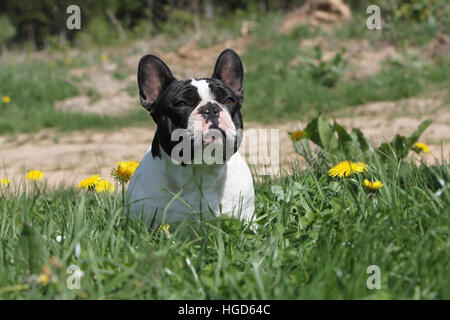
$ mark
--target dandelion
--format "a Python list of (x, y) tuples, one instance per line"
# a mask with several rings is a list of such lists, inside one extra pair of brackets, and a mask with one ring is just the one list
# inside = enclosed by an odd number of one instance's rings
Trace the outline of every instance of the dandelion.
[(336, 177), (337, 175), (340, 179), (341, 178), (345, 176), (349, 176), (350, 174), (355, 173), (357, 174), (366, 170), (367, 170), (368, 165), (364, 163), (360, 162), (346, 161), (342, 161), (335, 166), (329, 169), (328, 174), (332, 177)]
[(162, 229), (167, 232), (167, 230), (168, 232), (170, 228), (170, 224), (166, 223), (164, 225), (160, 225), (158, 231), (159, 233), (161, 230)]
[(108, 56), (106, 54), (102, 53), (100, 57), (101, 61), (103, 62), (107, 62), (108, 60)]
[(56, 62), (52, 60), (52, 61), (49, 62), (49, 66), (53, 68), (54, 67), (56, 66)]
[(44, 173), (42, 171), (36, 170), (30, 170), (26, 175), (26, 179), (34, 181), (37, 181), (43, 178), (44, 177)]
[(11, 98), (8, 96), (3, 96), (2, 98), (2, 102), (5, 103), (10, 103), (11, 102)]
[(96, 174), (80, 181), (78, 185), (79, 189), (92, 191), (100, 182), (103, 179), (97, 174)]
[(170, 236), (170, 231), (169, 233), (170, 228), (170, 224), (166, 223), (164, 225), (160, 225), (158, 229), (158, 234), (163, 230), (165, 235), (168, 236)]
[(38, 276), (38, 280), (42, 285), (46, 286), (50, 280), (50, 277), (44, 273), (42, 273)]
[(421, 152), (426, 153), (430, 153), (430, 149), (429, 148), (426, 144), (418, 142), (417, 142), (413, 144), (413, 148), (415, 152), (419, 153)]
[(290, 134), (290, 138), (292, 142), (296, 142), (303, 139), (307, 137), (307, 132), (303, 130), (299, 130), (295, 131)]
[(364, 179), (363, 182), (363, 184), (367, 187), (372, 190), (376, 190), (384, 186), (384, 185), (381, 181), (377, 180), (372, 182), (366, 179)]
[(65, 58), (65, 63), (67, 64), (71, 64), (72, 62), (72, 58), (69, 56)]
[(121, 161), (117, 163), (117, 167), (112, 169), (111, 174), (114, 178), (115, 180), (120, 181), (124, 183), (126, 183), (130, 180), (138, 166), (139, 166), (139, 163), (134, 161)]
[(125, 205), (125, 184), (130, 180), (138, 166), (139, 166), (139, 163), (134, 161), (119, 161), (121, 162), (117, 162), (117, 167), (111, 170), (111, 174), (116, 181), (120, 181), (122, 189), (122, 203), (124, 207)]
[(45, 265), (41, 267), (41, 273), (38, 277), (38, 280), (42, 285), (46, 286), (49, 282), (51, 278), (51, 272), (49, 267)]
[(2, 178), (0, 181), (0, 185), (2, 185), (8, 187), (10, 183), (10, 180), (6, 178)]
[(106, 192), (110, 193), (114, 192), (115, 188), (113, 184), (109, 181), (103, 180), (101, 180), (96, 186), (96, 192), (101, 193), (106, 193)]

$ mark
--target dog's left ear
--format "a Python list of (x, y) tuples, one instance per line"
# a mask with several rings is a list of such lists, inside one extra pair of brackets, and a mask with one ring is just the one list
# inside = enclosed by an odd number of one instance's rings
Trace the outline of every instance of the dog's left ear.
[(172, 83), (175, 79), (168, 66), (159, 58), (153, 55), (146, 55), (141, 58), (139, 62), (138, 73), (138, 83), (140, 95), (140, 99), (142, 106), (152, 113), (154, 108), (153, 105), (162, 91)]
[(242, 62), (238, 54), (234, 51), (230, 49), (225, 49), (219, 56), (216, 62), (212, 78), (218, 79), (224, 82), (228, 87), (234, 91), (238, 98), (241, 104), (244, 98), (243, 80), (244, 74)]

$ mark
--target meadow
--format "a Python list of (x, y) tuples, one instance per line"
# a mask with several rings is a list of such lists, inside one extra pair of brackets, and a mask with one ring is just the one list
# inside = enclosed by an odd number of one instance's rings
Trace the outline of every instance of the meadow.
[[(446, 299), (450, 298), (448, 233), (450, 197), (448, 165), (416, 165), (413, 161), (392, 159), (381, 162), (374, 156), (366, 173), (340, 179), (327, 175), (329, 164), (326, 159), (305, 170), (295, 168), (292, 174), (271, 179), (263, 178), (256, 183), (256, 217), (259, 228), (255, 234), (239, 221), (221, 217), (216, 224), (202, 222), (195, 235), (187, 238), (175, 230), (163, 228), (159, 231), (152, 231), (144, 224), (124, 217), (121, 194), (95, 194), (71, 188), (47, 189), (42, 181), (27, 181), (27, 191), (1, 191), (0, 294), (3, 299), (304, 299)], [(66, 284), (68, 277), (67, 268), (73, 264), (79, 266), (83, 273), (79, 290), (69, 290)], [(367, 268), (375, 264), (381, 269), (381, 290), (369, 290), (366, 283), (368, 277)], [(371, 190), (362, 183), (363, 177), (380, 179), (385, 186), (377, 190)]]
[[(168, 226), (153, 230), (140, 221), (126, 219), (120, 185), (111, 193), (83, 190), (71, 185), (49, 186), (44, 178), (34, 181), (22, 177), (15, 185), (0, 184), (0, 298), (5, 299), (450, 299), (449, 248), (450, 169), (444, 153), (434, 154), (436, 162), (427, 161), (428, 155), (413, 147), (423, 132), (408, 137), (398, 136), (378, 149), (356, 130), (349, 133), (332, 121), (316, 117), (318, 113), (329, 114), (339, 111), (351, 112), (357, 105), (379, 101), (392, 101), (444, 91), (444, 104), (449, 102), (450, 60), (446, 57), (425, 60), (420, 54), (433, 39), (435, 30), (424, 24), (398, 23), (396, 39), (387, 38), (389, 34), (376, 34), (357, 26), (364, 19), (357, 15), (351, 22), (331, 29), (301, 26), (286, 34), (279, 34), (280, 13), (253, 17), (262, 25), (255, 30), (242, 58), (246, 68), (244, 120), (270, 124), (295, 119), (310, 121), (303, 140), (293, 141), (294, 148), (306, 161), (291, 164), (275, 176), (254, 175), (257, 233), (239, 221), (221, 217), (214, 223), (199, 221), (189, 238), (179, 229)], [(101, 51), (90, 51), (66, 64), (64, 52), (55, 54), (57, 58), (14, 61), (0, 60), (0, 96), (12, 98), (9, 102), (0, 102), (0, 135), (34, 134), (45, 128), (60, 131), (97, 129), (112, 130), (125, 127), (148, 126), (150, 118), (141, 107), (121, 116), (66, 112), (53, 107), (55, 101), (76, 96), (83, 78), (70, 75), (69, 70), (98, 64)], [(401, 58), (384, 61), (379, 72), (360, 79), (342, 76), (345, 68), (338, 59), (327, 62), (311, 47), (299, 47), (299, 41), (317, 39), (368, 39), (375, 47), (389, 41), (403, 48)], [(361, 161), (368, 165), (363, 171), (340, 178), (331, 176), (329, 169), (344, 160)], [(381, 289), (369, 289), (367, 267), (377, 265), (381, 272)], [(71, 265), (77, 265), (83, 273), (79, 289), (69, 289), (66, 282), (73, 274), (66, 272)], [(308, 57), (306, 63), (290, 64), (297, 56)], [(379, 189), (369, 187), (365, 180), (382, 182)], [(319, 147), (307, 151), (306, 139)], [(116, 74), (118, 78), (126, 78), (132, 71), (124, 70), (124, 75)], [(207, 38), (202, 45), (212, 45), (214, 41)], [(109, 59), (122, 59), (119, 53)], [(136, 94), (135, 88), (130, 88), (130, 94)]]

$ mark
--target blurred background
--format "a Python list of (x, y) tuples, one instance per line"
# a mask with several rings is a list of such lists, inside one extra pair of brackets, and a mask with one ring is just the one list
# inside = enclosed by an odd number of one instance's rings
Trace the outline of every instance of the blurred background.
[[(434, 121), (423, 138), (433, 152), (426, 161), (432, 162), (449, 156), (450, 148), (450, 34), (450, 3), (445, 0), (376, 1), (334, 0), (299, 1), (281, 0), (225, 1), (211, 0), (178, 1), (158, 0), (69, 1), (63, 0), (1, 0), (0, 5), (0, 149), (1, 172), (11, 177), (20, 176), (29, 169), (43, 169), (51, 183), (72, 183), (91, 173), (106, 174), (115, 161), (127, 159), (141, 160), (154, 135), (154, 126), (147, 112), (139, 106), (136, 73), (139, 57), (148, 53), (159, 55), (179, 78), (210, 76), (217, 56), (224, 48), (232, 48), (242, 56), (246, 73), (244, 85), (246, 94), (243, 109), (245, 128), (280, 128), (282, 163), (287, 167), (292, 160), (297, 160), (287, 133), (300, 128), (319, 112), (337, 120), (347, 128), (358, 127), (376, 144), (393, 137), (396, 133), (411, 134), (422, 120), (430, 118)], [(68, 30), (66, 23), (71, 14), (65, 10), (75, 3), (81, 10), (81, 30)], [(380, 7), (381, 29), (368, 29), (366, 22), (371, 15), (366, 11), (370, 4)]]

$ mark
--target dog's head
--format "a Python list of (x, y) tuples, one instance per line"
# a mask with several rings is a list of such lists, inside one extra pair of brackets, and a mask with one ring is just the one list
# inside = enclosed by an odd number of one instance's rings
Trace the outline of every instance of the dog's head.
[(153, 157), (161, 155), (160, 147), (173, 159), (184, 164), (193, 163), (194, 157), (207, 149), (221, 151), (219, 157), (226, 161), (238, 150), (242, 137), (243, 124), (240, 109), (244, 97), (243, 82), (243, 67), (239, 55), (231, 49), (226, 49), (218, 56), (211, 78), (205, 78), (182, 80), (177, 80), (164, 62), (154, 55), (146, 55), (140, 59), (138, 71), (138, 81), (141, 105), (148, 110), (157, 125), (157, 129), (152, 146)]

